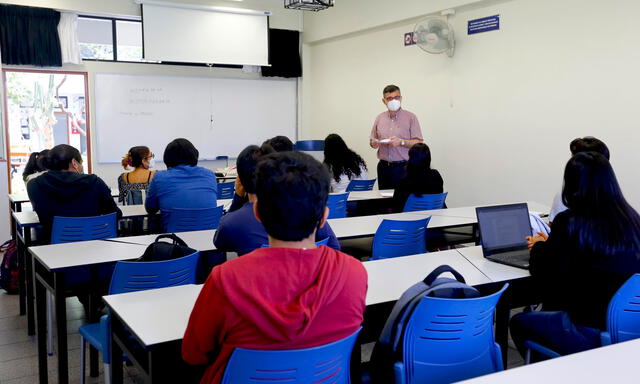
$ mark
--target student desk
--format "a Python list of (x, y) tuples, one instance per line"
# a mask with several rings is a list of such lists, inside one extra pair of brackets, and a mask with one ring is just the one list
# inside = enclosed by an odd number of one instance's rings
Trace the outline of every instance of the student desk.
[[(112, 383), (122, 383), (122, 365), (114, 363), (122, 360), (122, 350), (126, 353), (147, 377), (147, 382), (161, 382), (172, 371), (177, 370), (175, 362), (179, 360), (180, 343), (184, 334), (192, 308), (201, 288), (198, 284), (107, 296), (103, 299), (107, 304), (111, 313), (112, 343)], [(394, 301), (409, 287), (422, 279), (434, 269), (442, 264), (450, 265), (463, 274), (469, 284), (477, 285), (489, 283), (491, 281), (455, 250), (438, 252), (362, 263), (368, 272), (368, 290), (366, 300), (367, 306)], [(136, 342), (142, 349), (130, 348), (129, 330), (133, 335)]]
[(29, 335), (35, 334), (35, 326), (33, 312), (33, 288), (31, 274), (32, 270), (31, 265), (31, 258), (26, 250), (33, 244), (32, 235), (32, 230), (37, 230), (39, 226), (39, 220), (37, 214), (32, 211), (11, 211), (12, 216), (13, 232), (16, 240), (19, 270), (19, 297), (20, 315), (27, 314), (27, 330)]
[(569, 383), (593, 384), (608, 383), (635, 383), (639, 382), (637, 367), (637, 357), (640, 353), (640, 338), (591, 350), (512, 369), (464, 381), (460, 384), (508, 384)]
[[(85, 266), (90, 268), (91, 281), (98, 281), (97, 274), (98, 266), (112, 264), (118, 261), (138, 258), (146, 250), (143, 245), (104, 241), (100, 240), (30, 247), (29, 251), (33, 257), (33, 273), (35, 285), (36, 317), (38, 348), (38, 362), (40, 383), (46, 383), (48, 379), (47, 374), (46, 328), (46, 307), (45, 302), (47, 289), (53, 293), (56, 317), (58, 372), (58, 383), (68, 383), (67, 321), (66, 316), (66, 274), (78, 267)], [(96, 303), (90, 303), (92, 309), (88, 315), (88, 321), (93, 322), (97, 321)]]
[[(216, 249), (213, 244), (213, 240), (216, 230), (202, 230), (200, 231), (181, 232), (175, 233), (180, 239), (184, 240), (187, 245), (188, 246), (199, 251), (211, 251)], [(161, 234), (153, 234), (151, 235), (147, 235), (124, 237), (120, 237), (107, 240), (125, 243), (138, 244), (147, 246), (154, 242), (155, 240)]]

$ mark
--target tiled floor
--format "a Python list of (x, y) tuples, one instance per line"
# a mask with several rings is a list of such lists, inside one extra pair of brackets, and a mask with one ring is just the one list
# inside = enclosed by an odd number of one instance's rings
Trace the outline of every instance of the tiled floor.
[[(19, 316), (18, 295), (9, 295), (0, 289), (0, 384), (29, 384), (38, 382), (37, 344), (36, 336), (28, 336), (26, 329), (26, 316)], [(81, 304), (74, 298), (70, 298), (67, 303), (69, 363), (70, 383), (80, 383), (80, 338), (77, 331), (79, 326), (84, 323), (84, 311)], [(55, 354), (48, 358), (49, 382), (54, 384), (57, 380), (57, 359)], [(129, 384), (142, 382), (136, 375), (135, 369), (125, 367), (124, 382)], [(87, 377), (87, 384), (104, 383), (101, 366), (100, 371), (100, 377), (96, 378)]]

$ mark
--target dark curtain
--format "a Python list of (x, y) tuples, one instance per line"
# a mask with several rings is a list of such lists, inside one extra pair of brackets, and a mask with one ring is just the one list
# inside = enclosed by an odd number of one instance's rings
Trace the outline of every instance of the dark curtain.
[(262, 66), (262, 75), (266, 77), (284, 77), (289, 78), (302, 76), (302, 67), (299, 49), (299, 44), (300, 34), (298, 31), (274, 29), (269, 29), (269, 53), (270, 67)]
[(61, 51), (57, 28), (60, 18), (60, 13), (52, 9), (6, 5), (0, 5), (0, 46), (2, 58), (2, 63), (13, 65), (30, 65), (46, 67), (53, 66), (62, 66)]

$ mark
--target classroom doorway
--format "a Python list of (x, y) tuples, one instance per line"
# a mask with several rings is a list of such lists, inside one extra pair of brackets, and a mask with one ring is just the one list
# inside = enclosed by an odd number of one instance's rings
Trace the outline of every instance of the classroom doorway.
[(3, 78), (5, 86), (5, 110), (7, 158), (9, 177), (9, 193), (18, 193), (26, 191), (23, 179), (23, 172), (31, 153), (48, 149), (59, 144), (67, 144), (75, 147), (81, 152), (86, 169), (91, 173), (90, 128), (88, 113), (88, 93), (87, 72), (44, 71), (13, 69), (3, 69)]

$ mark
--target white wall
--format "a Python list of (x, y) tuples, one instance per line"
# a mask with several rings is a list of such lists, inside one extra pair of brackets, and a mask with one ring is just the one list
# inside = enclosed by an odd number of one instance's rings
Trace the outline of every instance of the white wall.
[[(403, 47), (403, 33), (413, 30), (413, 22), (399, 23), (308, 45), (302, 123), (303, 137), (320, 138), (331, 132), (340, 133), (355, 150), (365, 157), (371, 171), (376, 167), (375, 152), (368, 147), (367, 138), (376, 114), (383, 111), (381, 88), (393, 82), (402, 88), (405, 107), (418, 115), (427, 143), (431, 146), (434, 166), (443, 173), (451, 206), (501, 201), (534, 200), (550, 204), (553, 194), (561, 188), (562, 171), (569, 155), (568, 144), (574, 137), (592, 135), (603, 139), (610, 147), (613, 165), (628, 200), (640, 209), (640, 186), (637, 169), (640, 160), (638, 124), (640, 77), (639, 25), (640, 2), (625, 1), (541, 0), (519, 0), (506, 2), (492, 2), (485, 6), (458, 12), (453, 21), (457, 36), (457, 50), (454, 58), (424, 53), (418, 47)], [(466, 36), (466, 20), (501, 14), (501, 31)], [(305, 16), (305, 34), (313, 34), (312, 25), (306, 21), (313, 16)], [(366, 0), (349, 0), (363, 6)]]

